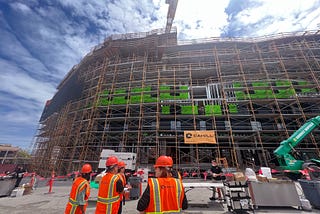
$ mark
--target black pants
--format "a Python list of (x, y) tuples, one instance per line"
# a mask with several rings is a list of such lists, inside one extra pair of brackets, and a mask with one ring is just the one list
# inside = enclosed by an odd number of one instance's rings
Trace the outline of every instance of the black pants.
[(122, 212), (122, 208), (123, 204), (122, 206), (123, 202), (124, 201), (120, 201), (120, 206), (119, 207), (118, 214), (121, 214)]
[(17, 178), (15, 185), (15, 187), (19, 187), (20, 183), (22, 179), (23, 178)]

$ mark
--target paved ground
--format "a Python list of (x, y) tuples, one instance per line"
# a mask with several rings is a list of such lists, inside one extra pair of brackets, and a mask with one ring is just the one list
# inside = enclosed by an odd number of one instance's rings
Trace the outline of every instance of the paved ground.
[[(27, 214), (31, 213), (44, 214), (60, 214), (64, 212), (71, 185), (71, 181), (56, 181), (53, 187), (53, 193), (48, 194), (49, 188), (42, 183), (39, 187), (30, 194), (19, 197), (0, 197), (0, 213), (15, 214)], [(212, 214), (210, 213), (219, 214), (228, 213), (226, 203), (212, 202), (209, 199), (211, 192), (209, 189), (194, 189), (187, 192), (189, 207), (184, 213), (189, 214)], [(304, 213), (308, 214), (313, 213), (320, 213), (320, 210), (313, 209), (312, 211), (303, 211), (293, 207), (281, 208), (273, 208), (270, 207), (266, 208), (260, 208), (254, 211), (257, 213), (276, 213), (280, 214), (299, 213)], [(126, 204), (123, 208), (123, 214), (133, 214), (139, 212), (136, 210), (137, 200), (131, 200), (126, 202)], [(97, 190), (92, 190), (92, 196), (87, 210), (87, 214), (93, 214), (95, 209), (95, 204), (94, 199), (97, 193)], [(143, 187), (144, 189), (147, 183), (143, 183)]]

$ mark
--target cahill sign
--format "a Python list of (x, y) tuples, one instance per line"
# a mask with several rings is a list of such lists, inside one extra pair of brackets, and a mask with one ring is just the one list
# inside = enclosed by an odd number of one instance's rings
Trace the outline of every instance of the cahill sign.
[(205, 143), (214, 144), (216, 143), (215, 134), (216, 133), (212, 130), (210, 131), (184, 131), (184, 140), (185, 144), (201, 144)]

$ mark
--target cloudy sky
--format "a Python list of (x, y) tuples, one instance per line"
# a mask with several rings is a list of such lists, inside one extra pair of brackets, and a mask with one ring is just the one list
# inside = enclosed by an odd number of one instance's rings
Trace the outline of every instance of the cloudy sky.
[[(38, 122), (46, 101), (52, 98), (56, 91), (57, 86), (71, 68), (78, 63), (92, 48), (100, 43), (111, 34), (118, 34), (138, 32), (144, 32), (165, 27), (168, 6), (164, 0), (59, 0), (52, 1), (45, 0), (0, 0), (0, 144), (11, 144), (28, 150), (37, 132)], [(320, 26), (320, 0), (179, 0), (174, 23), (178, 31), (178, 40), (184, 40), (209, 37), (251, 37), (267, 35), (283, 32), (290, 32), (310, 30), (317, 30)]]

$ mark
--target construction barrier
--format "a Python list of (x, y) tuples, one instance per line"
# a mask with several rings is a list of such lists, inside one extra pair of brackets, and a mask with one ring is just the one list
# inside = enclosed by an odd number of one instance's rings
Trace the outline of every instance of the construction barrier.
[(128, 183), (131, 187), (130, 192), (130, 199), (137, 199), (141, 196), (142, 192), (142, 178), (140, 177), (129, 177), (128, 182)]
[(304, 193), (305, 198), (309, 200), (311, 204), (314, 208), (320, 209), (320, 181), (314, 181), (302, 179), (298, 180), (301, 186)]

